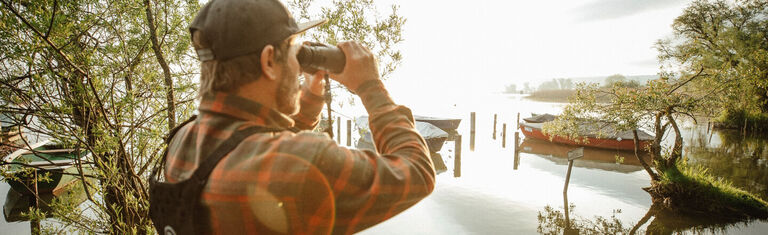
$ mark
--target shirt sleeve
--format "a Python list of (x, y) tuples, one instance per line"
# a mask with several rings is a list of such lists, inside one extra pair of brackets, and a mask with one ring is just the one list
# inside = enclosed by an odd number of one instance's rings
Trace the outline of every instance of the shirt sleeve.
[(300, 130), (312, 130), (316, 127), (319, 122), (320, 118), (320, 113), (322, 110), (324, 103), (323, 97), (318, 96), (310, 92), (308, 88), (304, 87), (301, 93), (300, 104), (300, 111), (296, 114), (290, 117), (294, 120), (295, 124), (294, 126)]
[(377, 151), (350, 149), (339, 146), (332, 142), (328, 144), (316, 160), (316, 165), (325, 176), (335, 199), (335, 218), (333, 234), (348, 234), (360, 231), (379, 223), (407, 209), (431, 193), (435, 183), (435, 171), (425, 141), (414, 128), (414, 121), (410, 109), (393, 103), (380, 81), (363, 86), (357, 91), (370, 115), (370, 128)]

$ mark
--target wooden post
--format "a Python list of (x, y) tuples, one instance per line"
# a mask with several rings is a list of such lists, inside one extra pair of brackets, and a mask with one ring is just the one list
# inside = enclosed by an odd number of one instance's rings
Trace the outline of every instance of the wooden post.
[(493, 129), (493, 133), (492, 135), (494, 140), (496, 140), (496, 136), (497, 122), (497, 114), (494, 114)]
[(573, 161), (579, 158), (583, 157), (583, 153), (584, 149), (583, 147), (579, 147), (581, 148), (576, 148), (568, 152), (568, 157), (569, 163), (567, 171), (563, 193), (566, 194), (568, 188), (571, 171), (573, 165)]
[(571, 171), (573, 164), (573, 160), (569, 160), (565, 182), (563, 192), (565, 194), (567, 193)]
[(475, 147), (475, 141), (476, 127), (475, 122), (476, 124), (476, 114), (475, 112), (471, 112), (471, 116), (470, 137), (470, 151), (474, 151)]
[(339, 117), (337, 117), (337, 143), (341, 144), (340, 138), (341, 132), (340, 134), (341, 126), (340, 128), (341, 124), (341, 118)]
[(505, 122), (502, 126), (502, 148), (505, 148), (506, 144), (506, 133), (507, 127), (506, 129), (506, 124)]
[(35, 208), (38, 208), (39, 204), (38, 197), (39, 199), (38, 182), (38, 172), (36, 168), (34, 171), (34, 178), (32, 184), (33, 184), (34, 196), (34, 201), (33, 201)]
[[(32, 182), (34, 186), (33, 191), (34, 189), (34, 193), (32, 196), (32, 200), (30, 200), (30, 204), (33, 204), (34, 209), (39, 209), (39, 194), (37, 182), (38, 182), (38, 171), (34, 169), (34, 177), (33, 182)], [(40, 234), (40, 221), (36, 219), (32, 219), (34, 220), (30, 221), (31, 234)]]
[(454, 177), (460, 177), (461, 175), (461, 145), (462, 139), (461, 135), (457, 135), (455, 141), (454, 139), (455, 144), (454, 151), (455, 156), (454, 159)]
[(743, 139), (747, 138), (746, 137), (747, 123), (747, 119), (745, 116), (744, 122), (743, 131), (742, 135), (743, 133)]
[(514, 158), (514, 164), (513, 169), (516, 170), (518, 169), (520, 159), (519, 158), (520, 149), (519, 148), (520, 144), (519, 143), (519, 132), (516, 131), (515, 134), (515, 145), (514, 149), (515, 153)]
[[(569, 214), (569, 209), (567, 196), (567, 192), (563, 192), (564, 205), (565, 223), (566, 223), (565, 228), (564, 234), (575, 234), (571, 232)], [(574, 233), (577, 234), (578, 234), (578, 232)]]
[(520, 121), (519, 122), (520, 118), (520, 114), (518, 111), (517, 116), (517, 120), (515, 128), (516, 131), (520, 126), (520, 123), (519, 125)]
[(514, 157), (514, 161), (513, 170), (518, 170), (519, 165), (520, 161), (519, 153), (520, 153), (519, 151), (515, 151)]
[(346, 146), (351, 146), (351, 120), (347, 120), (346, 125), (347, 123), (347, 133), (346, 131), (347, 137)]

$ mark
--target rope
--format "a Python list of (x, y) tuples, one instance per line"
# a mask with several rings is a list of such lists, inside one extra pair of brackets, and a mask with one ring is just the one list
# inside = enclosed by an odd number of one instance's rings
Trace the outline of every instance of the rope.
[(326, 129), (326, 131), (332, 139), (334, 137), (333, 130), (333, 120), (331, 114), (332, 111), (331, 106), (332, 98), (331, 94), (330, 81), (328, 73), (327, 72), (324, 76), (326, 93), (325, 94), (325, 99), (327, 107), (328, 116), (328, 125)]

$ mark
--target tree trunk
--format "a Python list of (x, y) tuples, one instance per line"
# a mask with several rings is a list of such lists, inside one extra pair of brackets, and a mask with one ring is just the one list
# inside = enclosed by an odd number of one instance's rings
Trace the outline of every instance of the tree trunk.
[(683, 143), (683, 139), (679, 128), (676, 122), (669, 112), (666, 115), (675, 132), (675, 141), (673, 147), (673, 149), (670, 156), (667, 160), (666, 163), (666, 167), (671, 167), (675, 165), (677, 160), (681, 158), (682, 154)]
[(168, 114), (168, 122), (169, 130), (173, 129), (176, 125), (175, 120), (175, 108), (173, 86), (173, 81), (171, 77), (170, 70), (169, 66), (164, 57), (160, 46), (157, 38), (155, 22), (151, 10), (150, 0), (144, 0), (144, 4), (146, 9), (147, 20), (147, 24), (149, 28), (150, 34), (150, 38), (155, 56), (163, 71), (164, 81), (166, 88), (166, 98)]
[[(650, 152), (652, 157), (652, 161), (659, 162), (660, 162), (664, 159), (661, 155), (661, 143), (663, 136), (663, 134), (666, 128), (662, 127), (661, 122), (661, 113), (659, 113), (655, 115), (654, 127), (655, 129), (655, 137), (650, 147)], [(656, 166), (657, 168), (658, 170), (658, 166)]]
[(636, 157), (654, 182), (659, 181), (659, 178), (657, 174), (653, 172), (653, 171), (647, 163), (639, 156), (638, 151), (640, 147), (639, 145), (639, 141), (637, 131), (637, 129), (636, 129), (634, 130), (633, 131), (634, 143), (635, 147), (634, 149), (634, 153)]

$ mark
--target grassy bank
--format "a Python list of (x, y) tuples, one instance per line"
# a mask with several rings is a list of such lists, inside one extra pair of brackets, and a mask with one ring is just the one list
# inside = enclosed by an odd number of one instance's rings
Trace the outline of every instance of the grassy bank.
[(546, 102), (555, 102), (564, 103), (568, 102), (568, 97), (575, 93), (577, 90), (544, 90), (540, 91), (535, 91), (530, 95), (525, 98), (537, 101)]
[(768, 219), (768, 203), (756, 196), (733, 186), (730, 182), (715, 177), (708, 173), (705, 168), (688, 166), (684, 163), (678, 163), (677, 166), (662, 172), (660, 181), (655, 183), (651, 187), (646, 189), (652, 196), (654, 203), (659, 203), (667, 209), (687, 214), (692, 214), (727, 220), (736, 220), (756, 218), (763, 219)]

